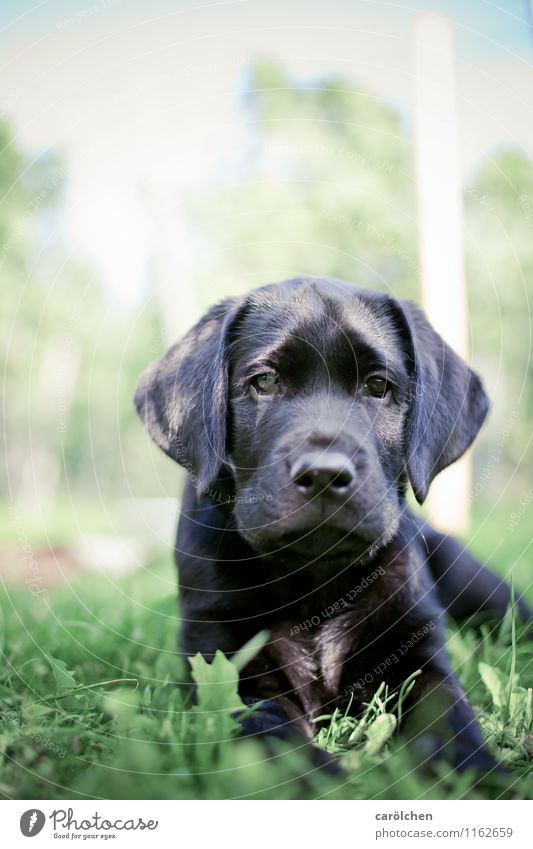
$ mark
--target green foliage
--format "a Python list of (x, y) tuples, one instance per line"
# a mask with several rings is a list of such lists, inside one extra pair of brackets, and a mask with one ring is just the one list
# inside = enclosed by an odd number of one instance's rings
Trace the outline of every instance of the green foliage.
[[(513, 603), (500, 627), (500, 638), (504, 640), (510, 630), (511, 648), (506, 669), (484, 662), (479, 662), (478, 669), (482, 680), (492, 699), (492, 712), (485, 718), (484, 730), (490, 740), (495, 744), (499, 744), (503, 761), (507, 763), (527, 763), (531, 754), (533, 741), (533, 688), (521, 686), (520, 677), (517, 671), (517, 649), (515, 608)], [(512, 594), (514, 603), (514, 590)]]
[[(531, 644), (507, 627), (478, 636), (470, 629), (451, 631), (449, 648), (455, 666), (476, 709), (490, 744), (508, 763), (514, 774), (510, 786), (475, 786), (472, 775), (458, 776), (441, 766), (431, 780), (417, 769), (397, 730), (398, 709), (417, 676), (406, 682), (402, 696), (391, 694), (384, 683), (358, 720), (338, 711), (320, 721), (317, 742), (341, 758), (344, 775), (329, 776), (312, 763), (306, 746), (239, 738), (235, 714), (246, 710), (237, 693), (238, 670), (219, 651), (211, 665), (198, 655), (191, 662), (197, 687), (197, 704), (192, 706), (185, 667), (175, 648), (176, 629), (175, 599), (167, 594), (171, 574), (157, 566), (121, 582), (113, 593), (102, 593), (100, 580), (79, 585), (75, 593), (65, 588), (36, 597), (22, 590), (2, 596), (4, 661), (0, 682), (0, 793), (15, 798), (406, 798), (482, 798), (495, 794), (518, 799), (528, 795), (527, 773), (531, 748)], [(264, 633), (236, 661), (240, 665), (263, 643)], [(510, 656), (515, 651), (512, 697), (508, 701)]]
[(380, 751), (398, 727), (401, 720), (405, 700), (416, 684), (416, 680), (420, 673), (419, 669), (405, 680), (398, 693), (390, 691), (385, 681), (381, 682), (372, 699), (367, 705), (361, 717), (356, 718), (350, 715), (350, 710), (353, 699), (352, 697), (343, 711), (336, 707), (333, 713), (321, 716), (316, 722), (327, 722), (325, 726), (318, 729), (316, 742), (332, 754), (340, 755), (360, 744), (364, 744), (364, 752), (373, 755)]

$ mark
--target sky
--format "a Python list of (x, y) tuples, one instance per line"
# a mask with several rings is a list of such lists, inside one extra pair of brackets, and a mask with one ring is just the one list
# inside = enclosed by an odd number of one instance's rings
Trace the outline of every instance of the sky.
[(402, 3), (373, 0), (283, 0), (230, 0), (226, 2), (171, 2), (164, 0), (44, 0), (37, 3), (3, 0), (0, 5), (1, 72), (0, 77), (0, 110), (13, 122), (18, 142), (35, 152), (56, 148), (64, 154), (68, 169), (65, 228), (72, 250), (89, 259), (99, 270), (113, 296), (128, 305), (142, 297), (148, 258), (159, 237), (168, 207), (178, 216), (179, 197), (208, 190), (224, 179), (247, 137), (242, 95), (251, 61), (261, 56), (279, 60), (298, 80), (311, 81), (334, 70), (400, 109), (410, 132), (414, 95), (413, 32), (419, 15), (435, 11), (452, 21), (455, 40), (456, 99), (462, 171), (466, 179), (486, 157), (503, 145), (516, 145), (533, 156), (533, 33), (528, 0), (458, 0)]

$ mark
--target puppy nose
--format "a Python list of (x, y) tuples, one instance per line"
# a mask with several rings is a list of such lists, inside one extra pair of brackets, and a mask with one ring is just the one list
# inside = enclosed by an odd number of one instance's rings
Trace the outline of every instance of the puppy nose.
[(303, 454), (292, 466), (290, 472), (291, 478), (299, 490), (307, 497), (312, 497), (321, 493), (336, 494), (340, 495), (346, 493), (354, 487), (356, 474), (354, 466), (350, 459), (342, 453), (331, 451), (314, 451)]

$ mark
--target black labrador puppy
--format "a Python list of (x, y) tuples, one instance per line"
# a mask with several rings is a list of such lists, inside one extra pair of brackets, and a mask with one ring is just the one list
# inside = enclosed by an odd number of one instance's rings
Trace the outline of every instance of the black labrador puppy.
[(289, 735), (298, 730), (312, 739), (318, 725), (312, 720), (339, 705), (358, 714), (383, 680), (396, 692), (410, 675), (420, 671), (406, 703), (405, 734), (449, 755), (458, 770), (473, 766), (485, 772), (495, 767), (473, 714), (443, 649), (444, 610), (457, 618), (478, 614), (502, 616), (510, 600), (508, 587), (478, 563), (456, 542), (414, 519), (405, 505), (408, 484), (421, 504), (435, 475), (463, 455), (481, 428), (490, 405), (479, 377), (445, 344), (415, 305), (335, 280), (306, 278), (265, 286), (242, 298), (228, 299), (212, 308), (186, 336), (143, 374), (135, 397), (136, 407), (157, 445), (189, 471), (176, 543), (182, 617), (181, 650), (187, 657), (198, 652), (211, 659), (218, 648), (230, 656), (262, 629), (268, 629), (269, 640), (242, 672), (240, 686), (245, 703), (262, 702), (245, 722), (245, 733)]

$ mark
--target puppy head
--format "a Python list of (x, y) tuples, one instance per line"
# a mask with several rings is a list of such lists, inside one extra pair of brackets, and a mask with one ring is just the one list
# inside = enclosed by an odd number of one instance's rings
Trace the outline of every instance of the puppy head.
[(205, 493), (231, 507), (240, 532), (257, 552), (333, 556), (349, 551), (361, 556), (392, 539), (396, 533), (408, 479), (420, 504), (436, 474), (461, 456), (477, 434), (487, 414), (488, 402), (479, 377), (443, 342), (416, 306), (334, 280), (298, 279), (257, 289), (244, 298), (228, 300), (211, 309), (189, 334), (143, 374), (135, 398), (137, 410), (157, 444), (188, 471), (199, 493)]

